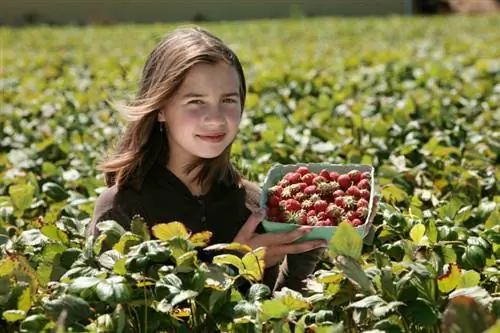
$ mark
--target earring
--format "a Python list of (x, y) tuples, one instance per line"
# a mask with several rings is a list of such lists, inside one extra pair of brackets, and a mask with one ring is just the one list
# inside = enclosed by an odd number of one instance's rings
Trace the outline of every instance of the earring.
[(163, 134), (163, 125), (164, 124), (160, 123), (160, 134)]

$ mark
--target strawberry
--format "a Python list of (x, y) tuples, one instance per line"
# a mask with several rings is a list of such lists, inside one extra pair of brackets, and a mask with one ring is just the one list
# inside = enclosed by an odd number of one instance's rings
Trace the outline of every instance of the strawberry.
[(307, 211), (304, 209), (302, 209), (298, 212), (299, 216), (299, 220), (301, 225), (306, 225), (307, 223)]
[(362, 175), (360, 171), (358, 170), (352, 170), (348, 172), (348, 174), (353, 182), (356, 183), (358, 183), (361, 179)]
[(281, 196), (283, 197), (281, 198), (287, 199), (292, 197), (293, 196), (293, 192), (291, 186), (286, 186), (283, 190)]
[(311, 195), (316, 194), (318, 193), (317, 186), (315, 185), (310, 185), (304, 189), (304, 193), (307, 195)]
[(311, 195), (309, 199), (310, 200), (314, 203), (315, 202), (319, 200), (321, 200), (321, 196), (317, 193), (312, 195)]
[(351, 196), (343, 196), (345, 197), (341, 197), (341, 198), (344, 203), (344, 208), (352, 210), (353, 209), (357, 206), (357, 202), (355, 198)]
[(347, 189), (346, 194), (353, 196), (357, 198), (361, 197), (360, 196), (360, 192), (359, 188), (353, 185)]
[(355, 211), (349, 211), (346, 216), (349, 221), (351, 221), (355, 219), (359, 219), (359, 216), (357, 212)]
[(274, 185), (276, 186), (273, 186), (268, 189), (268, 193), (270, 194), (274, 194), (280, 196), (281, 196), (282, 190), (283, 192), (283, 187), (279, 185)]
[(346, 204), (345, 203), (343, 197), (337, 197), (334, 202), (336, 206), (340, 207), (340, 208), (344, 209), (346, 208)]
[(358, 200), (357, 207), (368, 207), (369, 203), (366, 199), (362, 198)]
[(302, 176), (301, 181), (309, 185), (312, 185), (313, 183), (313, 181), (316, 176), (314, 174), (310, 173), (309, 173)]
[(339, 189), (335, 191), (334, 190), (332, 197), (333, 195), (333, 198), (341, 197), (345, 195), (345, 192), (343, 190)]
[(350, 187), (351, 183), (351, 179), (349, 175), (347, 174), (343, 174), (338, 177), (337, 181), (341, 187), (342, 189), (346, 190)]
[(327, 218), (325, 219), (321, 219), (317, 222), (316, 226), (333, 226), (333, 221), (332, 223), (331, 219)]
[(352, 219), (354, 220), (350, 221), (351, 224), (356, 227), (361, 225), (364, 223), (359, 219)]
[(357, 186), (359, 189), (363, 189), (370, 190), (370, 184), (369, 180), (365, 179), (360, 180), (357, 184)]
[(314, 202), (313, 207), (314, 208), (316, 212), (320, 213), (321, 212), (325, 212), (328, 206), (328, 203), (324, 200), (321, 199)]
[(273, 221), (277, 220), (277, 219), (280, 214), (280, 210), (276, 207), (271, 207), (273, 208), (269, 208), (268, 213), (268, 218)]
[(301, 209), (302, 208), (301, 203), (294, 199), (288, 199), (280, 202), (280, 207), (281, 207), (286, 211), (290, 212), (293, 211), (297, 211)]
[(296, 224), (300, 224), (300, 216), (299, 211), (293, 211), (291, 212), (286, 212), (285, 215), (286, 221), (287, 223)]
[(330, 172), (328, 170), (324, 169), (323, 169), (319, 172), (319, 176), (323, 177), (326, 181), (330, 181)]
[(317, 224), (319, 221), (318, 217), (314, 215), (313, 216), (309, 216), (307, 219), (307, 224), (313, 226), (317, 225)]
[(370, 172), (363, 172), (361, 178), (362, 179), (371, 180), (371, 176)]
[(282, 178), (287, 181), (291, 184), (297, 183), (301, 181), (301, 177), (302, 177), (300, 173), (294, 172), (289, 172)]
[(370, 193), (369, 191), (365, 189), (361, 189), (360, 192), (361, 198), (366, 199), (364, 200), (369, 200), (370, 198)]
[(304, 166), (300, 166), (300, 168), (299, 166), (295, 172), (300, 174), (303, 178), (303, 176), (310, 173), (310, 169), (309, 171), (308, 167)]
[(320, 213), (319, 211), (317, 215), (316, 215), (318, 219), (318, 220), (322, 221), (320, 220), (325, 220), (327, 217), (326, 213), (324, 212), (326, 211), (321, 211)]
[(310, 209), (312, 210), (307, 211), (306, 216), (309, 217), (316, 216), (316, 211), (314, 209)]
[(299, 186), (299, 191), (304, 191), (306, 187), (307, 188), (310, 185), (304, 182), (299, 182), (301, 183), (297, 183), (298, 188)]
[(267, 206), (270, 207), (276, 207), (278, 206), (281, 199), (279, 196), (275, 195), (272, 195), (268, 197)]
[(334, 204), (335, 203), (330, 203), (327, 208), (326, 212), (328, 217), (334, 220), (340, 217), (344, 212), (344, 210), (340, 207)]
[(337, 181), (337, 180), (340, 175), (338, 172), (336, 172), (332, 171), (331, 173), (330, 171), (329, 178), (332, 181)]

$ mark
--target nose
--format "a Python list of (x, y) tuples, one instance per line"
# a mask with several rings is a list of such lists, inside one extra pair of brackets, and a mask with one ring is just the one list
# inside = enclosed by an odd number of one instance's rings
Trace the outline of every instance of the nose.
[(206, 112), (203, 118), (203, 122), (205, 126), (210, 127), (221, 127), (224, 125), (225, 119), (222, 111), (217, 107), (213, 107), (206, 111)]

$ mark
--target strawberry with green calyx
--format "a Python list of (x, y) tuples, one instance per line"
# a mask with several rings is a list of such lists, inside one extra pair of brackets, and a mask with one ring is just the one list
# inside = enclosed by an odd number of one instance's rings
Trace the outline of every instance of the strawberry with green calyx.
[(308, 199), (303, 201), (302, 202), (302, 207), (303, 209), (307, 209), (307, 210), (313, 207), (314, 202)]
[(317, 189), (321, 196), (328, 196), (332, 194), (334, 194), (332, 193), (340, 187), (340, 185), (336, 182), (325, 182), (317, 185)]
[(362, 173), (358, 170), (352, 170), (347, 173), (349, 176), (352, 182), (356, 184), (362, 179)]

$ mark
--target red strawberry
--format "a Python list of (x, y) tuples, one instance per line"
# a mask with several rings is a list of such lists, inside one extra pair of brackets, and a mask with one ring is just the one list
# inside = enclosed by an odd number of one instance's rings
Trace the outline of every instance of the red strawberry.
[(329, 177), (331, 181), (337, 181), (337, 180), (340, 175), (338, 172), (336, 172), (332, 171), (331, 173), (330, 171)]
[(315, 185), (310, 185), (304, 189), (304, 193), (308, 195), (318, 194), (316, 193), (318, 193), (317, 186)]
[(359, 226), (360, 226), (364, 223), (359, 219), (352, 219), (354, 220), (350, 221), (351, 224), (356, 227)]
[(365, 189), (369, 190), (370, 188), (370, 184), (369, 180), (365, 179), (360, 180), (357, 184), (357, 187), (360, 189)]
[(303, 209), (302, 209), (298, 212), (299, 214), (299, 220), (301, 225), (306, 225), (307, 223), (307, 211)]
[(273, 186), (268, 189), (268, 193), (271, 194), (275, 194), (279, 196), (281, 196), (283, 189), (283, 187), (278, 185), (274, 185), (276, 186)]
[(328, 205), (326, 212), (329, 218), (330, 218), (333, 220), (339, 218), (344, 212), (344, 210), (340, 207), (332, 203)]
[(352, 170), (348, 172), (348, 174), (353, 182), (356, 183), (358, 183), (361, 179), (362, 175), (360, 171), (358, 170)]
[(316, 216), (316, 211), (314, 209), (310, 209), (312, 210), (307, 211), (306, 216), (309, 217)]
[(366, 199), (362, 198), (358, 200), (357, 207), (368, 207), (369, 203)]
[(345, 192), (342, 190), (339, 189), (333, 192), (333, 196), (334, 198), (341, 197), (345, 195)]
[(341, 187), (342, 189), (347, 190), (351, 184), (351, 179), (349, 175), (347, 174), (343, 174), (338, 177), (337, 181)]
[(341, 198), (344, 204), (344, 209), (352, 209), (356, 208), (357, 204), (357, 202), (355, 198), (351, 196), (345, 196)]
[(345, 203), (343, 197), (337, 197), (334, 202), (336, 206), (337, 206), (344, 209), (346, 208), (346, 204)]
[(306, 187), (307, 188), (310, 185), (304, 182), (301, 182), (296, 185), (298, 186), (300, 191), (304, 191)]
[(301, 209), (302, 208), (301, 203), (294, 199), (288, 199), (280, 202), (280, 206), (286, 211), (290, 212), (293, 211), (297, 211)]
[(268, 197), (267, 205), (271, 208), (272, 207), (276, 207), (278, 206), (280, 201), (280, 197), (276, 195), (272, 195)]
[(355, 219), (359, 219), (359, 216), (357, 212), (355, 211), (349, 211), (347, 214), (347, 218), (350, 222), (351, 221)]
[(369, 172), (363, 172), (361, 178), (362, 179), (371, 180), (371, 173)]
[(309, 216), (307, 219), (307, 224), (313, 226), (317, 225), (318, 221), (319, 223), (319, 218), (318, 220), (317, 216), (313, 215), (314, 216)]
[(353, 185), (354, 186), (351, 186), (347, 189), (346, 194), (353, 196), (357, 198), (361, 197), (360, 196), (360, 192), (359, 188)]
[(330, 179), (330, 172), (328, 170), (324, 169), (323, 169), (319, 172), (319, 176), (322, 176), (325, 180), (329, 181)]
[(325, 220), (327, 217), (327, 215), (325, 211), (322, 211), (318, 213), (317, 216), (318, 220)]
[(297, 183), (301, 181), (301, 177), (302, 177), (300, 173), (294, 172), (289, 172), (282, 178), (287, 181), (291, 184)]
[(328, 218), (324, 219), (320, 219), (316, 225), (317, 226), (333, 226), (333, 222)]
[(318, 213), (321, 212), (325, 212), (328, 206), (328, 204), (325, 200), (319, 199), (321, 200), (317, 200), (313, 205), (313, 207)]
[(339, 186), (338, 183), (334, 182), (326, 182), (322, 183), (319, 183), (317, 186), (318, 192), (323, 196), (328, 196), (332, 194)]
[(311, 173), (309, 173), (302, 176), (301, 181), (309, 185), (311, 185), (313, 184), (313, 180), (315, 177), (315, 175)]
[(295, 172), (301, 174), (299, 175), (303, 176), (307, 174), (311, 172), (309, 171), (308, 167), (304, 166), (300, 166), (300, 168), (299, 166)]
[(364, 200), (369, 200), (370, 198), (370, 193), (369, 191), (365, 189), (361, 189), (360, 192), (361, 198), (366, 199)]
[(312, 195), (311, 195), (309, 199), (309, 200), (313, 202), (313, 203), (319, 200), (321, 200), (321, 196), (317, 193)]

